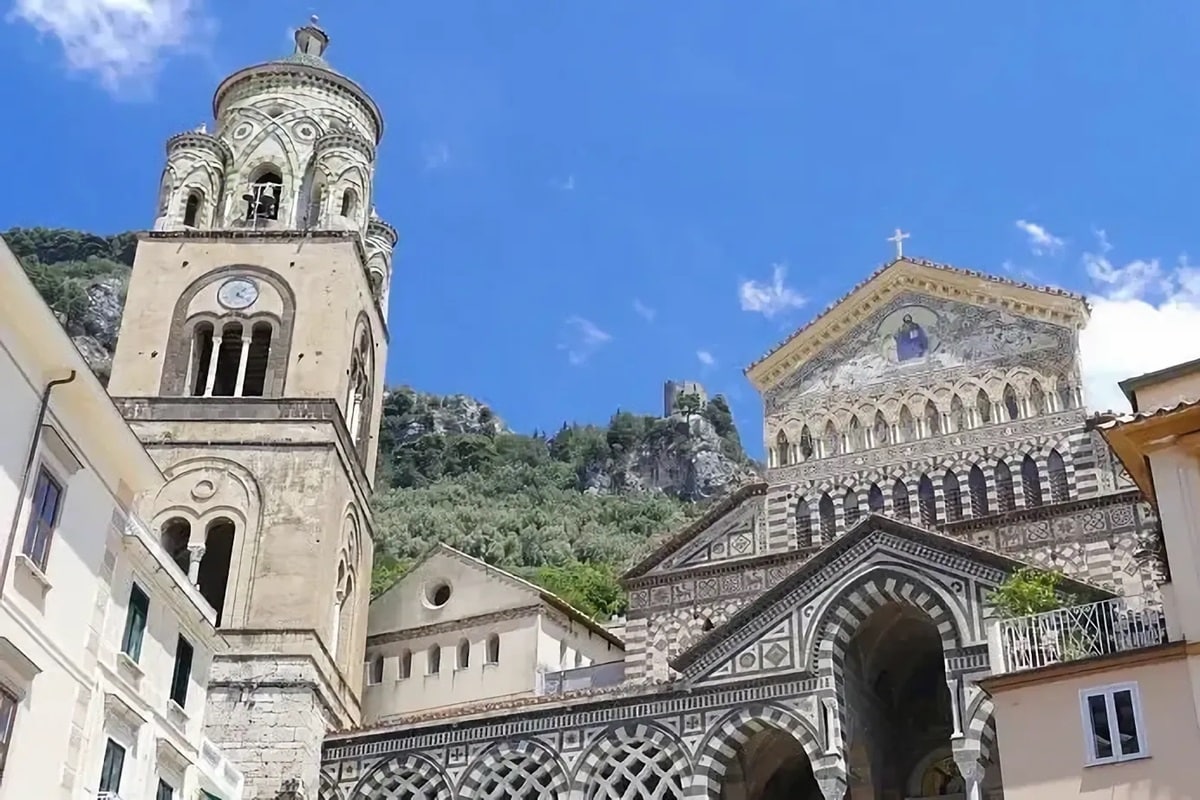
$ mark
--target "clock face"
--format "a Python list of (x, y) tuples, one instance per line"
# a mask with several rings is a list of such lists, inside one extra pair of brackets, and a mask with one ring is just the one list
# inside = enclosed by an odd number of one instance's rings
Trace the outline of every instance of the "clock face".
[(240, 278), (235, 278), (227, 281), (221, 286), (218, 292), (218, 301), (225, 307), (231, 309), (245, 309), (254, 303), (258, 296), (258, 288), (252, 280)]

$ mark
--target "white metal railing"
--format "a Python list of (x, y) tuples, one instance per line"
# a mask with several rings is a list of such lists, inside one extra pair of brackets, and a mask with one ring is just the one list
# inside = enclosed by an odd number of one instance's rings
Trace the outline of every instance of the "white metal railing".
[(104, 790), (103, 791), (98, 790), (95, 795), (95, 800), (123, 800), (117, 792)]
[(616, 661), (561, 671), (541, 673), (539, 677), (538, 694), (547, 695), (619, 685), (624, 681), (624, 661)]
[(1088, 604), (1067, 607), (1044, 613), (997, 621), (992, 628), (989, 644), (993, 673), (1008, 673), (1160, 645), (1168, 640), (1166, 620), (1160, 603), (1133, 598), (1114, 598)]

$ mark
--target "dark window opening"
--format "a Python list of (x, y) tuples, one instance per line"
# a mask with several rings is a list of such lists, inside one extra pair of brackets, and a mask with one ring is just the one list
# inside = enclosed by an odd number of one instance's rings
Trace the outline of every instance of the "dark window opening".
[(235, 528), (232, 522), (222, 519), (213, 522), (207, 530), (205, 555), (200, 564), (198, 583), (199, 591), (216, 612), (217, 618), (216, 623), (219, 628), (222, 624), (223, 612), (227, 591), (235, 534)]
[(62, 487), (46, 468), (42, 467), (38, 472), (22, 552), (41, 570), (45, 570), (52, 538), (59, 519), (62, 494)]
[(897, 479), (893, 486), (892, 499), (893, 513), (902, 520), (909, 521), (911, 517), (911, 506), (908, 487), (902, 480)]
[(1047, 460), (1047, 468), (1051, 502), (1056, 503), (1066, 502), (1069, 498), (1069, 488), (1065, 464), (1063, 459), (1056, 449), (1052, 449)]
[(193, 337), (193, 351), (192, 358), (193, 375), (192, 396), (204, 396), (210, 367), (213, 355), (213, 327), (207, 323), (203, 323), (196, 326)]
[(17, 698), (0, 686), (0, 782), (1, 784), (14, 729), (18, 703)]
[(259, 322), (252, 327), (250, 344), (248, 352), (243, 385), (241, 396), (248, 397), (259, 397), (264, 396), (272, 336), (272, 329), (269, 324)]
[(457, 653), (458, 669), (465, 669), (469, 667), (470, 663), (470, 644), (465, 638), (459, 642)]
[(868, 493), (868, 508), (871, 513), (883, 513), (885, 504), (883, 492), (877, 484), (872, 484)]
[(194, 653), (193, 647), (187, 639), (180, 635), (178, 638), (172, 680), (170, 688), (170, 699), (176, 703), (180, 708), (186, 708), (186, 703)]
[(139, 661), (148, 615), (150, 601), (148, 595), (135, 582), (131, 589), (122, 641), (122, 652), (129, 656), (135, 663)]
[(921, 475), (918, 487), (918, 505), (921, 525), (927, 528), (933, 528), (938, 522), (935, 491), (932, 482), (927, 475)]
[(190, 564), (190, 556), (188, 548), (190, 537), (190, 525), (186, 520), (179, 518), (172, 518), (163, 524), (160, 540), (163, 549), (179, 568), (186, 574)]
[(1005, 461), (1001, 460), (996, 463), (995, 472), (998, 508), (1000, 512), (1007, 512), (1015, 509), (1015, 489), (1010, 469)]
[(374, 685), (381, 684), (383, 680), (384, 666), (384, 658), (378, 655), (373, 657), (369, 664), (369, 673), (368, 680), (370, 684)]
[(247, 203), (246, 220), (251, 221), (265, 219), (275, 221), (278, 217), (282, 186), (282, 180), (278, 173), (268, 171), (258, 178), (250, 187), (249, 191), (243, 198)]
[(486, 663), (493, 664), (497, 664), (499, 660), (500, 644), (500, 637), (496, 634), (490, 634), (487, 640), (486, 649)]
[(193, 192), (188, 197), (186, 201), (183, 222), (184, 225), (190, 227), (196, 227), (202, 202), (201, 194)]
[(230, 323), (223, 327), (220, 346), (217, 353), (217, 363), (212, 392), (212, 396), (235, 396), (236, 392), (242, 351), (242, 326), (238, 323)]
[(797, 547), (802, 548), (812, 547), (813, 543), (813, 534), (812, 517), (810, 507), (806, 499), (801, 498), (797, 501), (796, 510), (796, 519)]
[(1036, 461), (1030, 456), (1026, 454), (1021, 467), (1021, 477), (1024, 496), (1026, 506), (1041, 506), (1044, 502), (1039, 470)]
[(989, 503), (986, 479), (980, 467), (976, 464), (969, 472), (968, 484), (973, 516), (983, 516), (989, 514)]
[(1003, 394), (1003, 403), (1007, 416), (1009, 420), (1017, 420), (1020, 416), (1020, 408), (1015, 391), (1011, 385), (1006, 385)]
[(104, 755), (101, 774), (98, 789), (99, 793), (119, 794), (126, 749), (111, 739), (108, 739)]
[(963, 516), (963, 507), (960, 484), (957, 477), (953, 472), (948, 470), (943, 477), (943, 494), (945, 502), (947, 520), (951, 522), (961, 520)]
[(353, 190), (348, 189), (343, 193), (341, 205), (341, 216), (348, 217), (354, 213), (356, 196)]
[(833, 540), (836, 532), (836, 516), (834, 503), (832, 499), (828, 494), (824, 494), (819, 503), (819, 520), (821, 537), (823, 542), (827, 543)]

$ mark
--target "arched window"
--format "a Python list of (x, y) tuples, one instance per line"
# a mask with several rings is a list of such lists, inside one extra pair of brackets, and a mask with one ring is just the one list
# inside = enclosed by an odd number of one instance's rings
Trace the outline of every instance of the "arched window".
[(983, 472), (978, 465), (973, 465), (969, 473), (968, 482), (973, 516), (984, 516), (989, 514), (989, 503), (986, 479)]
[(1010, 469), (1004, 460), (999, 460), (994, 469), (996, 485), (998, 509), (1002, 513), (1014, 510), (1016, 506), (1014, 485)]
[(337, 596), (338, 601), (336, 611), (338, 618), (334, 642), (333, 653), (335, 658), (343, 662), (349, 657), (350, 649), (353, 645), (354, 629), (355, 585), (353, 571), (348, 569)]
[(369, 663), (369, 668), (368, 683), (374, 685), (381, 684), (383, 680), (384, 666), (384, 660), (382, 655), (375, 655)]
[(218, 628), (223, 624), (223, 613), (227, 592), (236, 528), (229, 519), (221, 518), (210, 523), (206, 531), (205, 540), (205, 551), (200, 563), (197, 582), (200, 593), (216, 612)]
[(872, 484), (868, 493), (868, 508), (871, 513), (883, 513), (885, 504), (883, 492), (877, 484)]
[(367, 444), (370, 438), (373, 375), (374, 371), (374, 356), (371, 336), (365, 325), (361, 329), (352, 355), (346, 403), (346, 421), (348, 429), (360, 455), (365, 457)]
[(242, 198), (247, 202), (246, 220), (252, 222), (263, 220), (274, 220), (278, 219), (282, 188), (282, 179), (278, 172), (271, 169), (266, 169), (251, 183), (248, 193)]
[(1020, 416), (1020, 409), (1015, 390), (1010, 384), (1005, 386), (1003, 393), (1003, 403), (1008, 420), (1017, 420)]
[(193, 340), (191, 369), (192, 379), (192, 388), (191, 395), (196, 396), (205, 396), (213, 356), (214, 338), (214, 330), (212, 324), (207, 322), (200, 322), (193, 328)]
[(1036, 462), (1030, 455), (1026, 455), (1021, 466), (1021, 477), (1024, 496), (1026, 506), (1041, 506), (1043, 502), (1042, 490), (1039, 470)]
[(833, 540), (836, 532), (836, 515), (834, 503), (830, 495), (827, 493), (823, 494), (819, 502), (819, 519), (821, 536), (823, 543), (827, 543)]
[(903, 480), (897, 479), (893, 485), (892, 494), (892, 500), (893, 514), (903, 521), (907, 522), (911, 520), (911, 506), (909, 494), (909, 490)]
[(220, 340), (216, 350), (216, 364), (211, 383), (211, 396), (235, 396), (237, 388), (243, 341), (243, 331), (241, 323), (231, 321), (221, 328)]
[(918, 489), (918, 505), (921, 525), (927, 528), (934, 527), (938, 522), (935, 491), (932, 482), (928, 476), (923, 474), (919, 480)]
[(251, 329), (251, 337), (245, 357), (244, 368), (241, 368), (242, 384), (237, 396), (248, 397), (260, 397), (264, 395), (272, 337), (272, 326), (266, 322), (256, 322)]
[(342, 217), (352, 217), (356, 211), (357, 201), (356, 195), (353, 189), (346, 189), (343, 193), (341, 203), (341, 208), (340, 212)]
[(1057, 395), (1058, 394), (1059, 403), (1061, 410), (1068, 410), (1074, 407), (1074, 398), (1075, 394), (1072, 387), (1065, 377), (1059, 380)]
[(1051, 502), (1056, 503), (1066, 502), (1069, 498), (1069, 488), (1065, 464), (1063, 458), (1056, 449), (1052, 449), (1048, 455), (1047, 464)]
[(876, 411), (873, 424), (873, 436), (875, 446), (882, 446), (890, 444), (889, 427), (881, 411)]
[(810, 507), (806, 499), (802, 497), (797, 501), (796, 508), (796, 518), (797, 548), (805, 548), (813, 545), (813, 538), (812, 517)]
[(202, 205), (202, 194), (197, 191), (191, 191), (188, 196), (185, 205), (183, 221), (184, 225), (190, 227), (196, 227), (199, 220), (199, 216)]
[(189, 522), (184, 519), (177, 517), (168, 520), (162, 526), (160, 542), (165, 552), (180, 569), (184, 574), (188, 573), (190, 562), (190, 554), (188, 550), (191, 530)]
[(464, 638), (459, 641), (457, 649), (457, 666), (459, 670), (466, 669), (470, 666), (470, 644), (468, 640)]
[(427, 664), (426, 675), (436, 675), (440, 673), (441, 647), (437, 644), (433, 644), (428, 648), (426, 656), (427, 658)]
[(320, 183), (314, 182), (310, 190), (305, 210), (305, 227), (309, 228), (313, 228), (320, 224), (320, 218), (321, 208), (324, 197), (324, 188)]
[(406, 649), (401, 652), (399, 663), (399, 673), (398, 677), (405, 680), (411, 676), (412, 660), (412, 653), (410, 649)]
[(790, 444), (784, 431), (780, 430), (777, 435), (775, 444), (777, 456), (777, 465), (781, 467), (788, 466), (790, 462)]
[(826, 425), (824, 435), (824, 454), (828, 456), (838, 455), (842, 452), (840, 437), (831, 419)]
[(859, 504), (859, 498), (857, 492), (853, 489), (848, 489), (845, 494), (843, 505), (845, 528), (847, 531), (860, 521), (862, 514)]
[(976, 411), (979, 420), (979, 424), (990, 424), (992, 421), (992, 404), (989, 398), (982, 388), (976, 394)]
[(927, 435), (939, 435), (941, 432), (940, 413), (932, 400), (928, 400), (925, 405), (923, 413), (925, 425), (925, 430)]
[(804, 425), (801, 431), (799, 443), (799, 451), (802, 458), (807, 460), (813, 456), (814, 450), (812, 438), (807, 425)]
[(856, 452), (864, 449), (865, 443), (863, 436), (863, 432), (857, 414), (850, 419), (848, 438), (850, 450)]
[(1045, 394), (1038, 380), (1034, 379), (1030, 385), (1030, 410), (1033, 415), (1041, 415), (1047, 413), (1047, 404)]
[(489, 635), (486, 641), (486, 664), (498, 664), (500, 651), (500, 636), (494, 633)]
[(958, 478), (952, 470), (947, 470), (943, 478), (943, 493), (946, 509), (947, 521), (953, 522), (963, 519), (963, 508), (960, 485)]
[(968, 427), (967, 416), (965, 408), (960, 397), (956, 395), (952, 398), (951, 405), (951, 411), (950, 415), (954, 431), (965, 431)]
[(899, 442), (909, 442), (913, 441), (917, 438), (915, 421), (907, 406), (902, 406), (899, 416)]

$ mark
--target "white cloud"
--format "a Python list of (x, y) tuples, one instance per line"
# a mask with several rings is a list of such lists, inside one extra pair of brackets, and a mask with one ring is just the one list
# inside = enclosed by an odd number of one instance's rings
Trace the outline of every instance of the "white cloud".
[(656, 310), (646, 305), (635, 297), (632, 303), (635, 313), (647, 322), (653, 322), (656, 315)]
[(569, 362), (573, 365), (580, 365), (586, 362), (593, 354), (612, 340), (612, 336), (587, 319), (577, 316), (572, 316), (566, 320), (567, 329), (565, 333), (566, 341), (558, 345), (559, 349), (567, 352)]
[(1099, 252), (1083, 254), (1082, 260), (1090, 278), (1102, 287), (1100, 295), (1090, 298), (1093, 308), (1090, 322), (1079, 337), (1087, 405), (1094, 410), (1129, 410), (1129, 404), (1117, 385), (1118, 381), (1200, 357), (1200, 338), (1193, 333), (1200, 330), (1200, 268), (1191, 264), (1184, 254), (1173, 268), (1164, 269), (1158, 259), (1134, 259), (1121, 266), (1115, 265), (1109, 257), (1112, 247), (1103, 231), (1096, 231)]
[(1018, 220), (1015, 224), (1018, 229), (1025, 233), (1028, 238), (1028, 243), (1032, 251), (1036, 255), (1054, 254), (1062, 250), (1064, 244), (1064, 240), (1052, 234), (1042, 225), (1024, 220)]
[(743, 281), (739, 287), (739, 296), (741, 308), (746, 311), (761, 313), (769, 319), (781, 312), (803, 306), (807, 299), (785, 284), (787, 269), (786, 264), (773, 264), (772, 269), (772, 280), (768, 283), (762, 283), (752, 280)]
[(706, 350), (697, 350), (696, 355), (700, 363), (706, 367), (711, 367), (716, 364), (716, 360), (710, 352)]
[(54, 37), (61, 43), (69, 70), (94, 75), (105, 88), (116, 95), (147, 88), (161, 63), (174, 54), (196, 49), (211, 30), (212, 22), (201, 13), (202, 0), (17, 0), (13, 15), (42, 33)]
[(574, 174), (570, 174), (564, 179), (557, 179), (552, 182), (552, 186), (561, 191), (574, 191), (576, 187), (576, 183)]
[(422, 149), (422, 154), (425, 170), (434, 170), (445, 166), (449, 163), (451, 156), (449, 148), (444, 142), (426, 143)]

